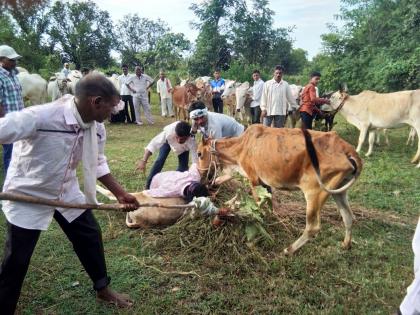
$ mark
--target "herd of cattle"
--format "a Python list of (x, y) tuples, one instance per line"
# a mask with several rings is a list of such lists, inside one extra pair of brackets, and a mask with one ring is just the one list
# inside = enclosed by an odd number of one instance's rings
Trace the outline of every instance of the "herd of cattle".
[[(366, 91), (354, 96), (348, 95), (347, 91), (337, 91), (330, 96), (331, 104), (331, 110), (339, 111), (348, 122), (358, 128), (360, 132), (356, 151), (360, 152), (368, 133), (369, 145), (367, 156), (372, 154), (374, 142), (378, 141), (380, 129), (386, 134), (387, 129), (397, 128), (407, 125), (412, 126), (407, 142), (413, 143), (416, 135), (420, 133), (420, 90), (413, 90), (382, 94), (371, 91)], [(41, 104), (46, 103), (48, 99), (54, 100), (66, 94), (74, 94), (75, 85), (82, 77), (81, 71), (73, 70), (66, 79), (62, 73), (56, 73), (48, 82), (37, 74), (31, 74), (23, 68), (18, 68), (19, 72), (18, 77), (22, 86), (22, 92), (24, 99), (32, 104)], [(202, 100), (208, 108), (212, 109), (212, 96), (210, 83), (210, 77), (200, 77), (193, 81), (182, 80), (180, 85), (173, 88), (173, 104), (177, 119), (187, 119), (187, 107), (195, 100)], [(225, 80), (225, 88), (222, 97), (229, 114), (243, 121), (250, 121), (250, 105), (252, 98), (252, 89), (248, 82), (239, 82), (232, 80)], [(302, 87), (297, 85), (290, 84), (295, 99), (299, 102), (300, 94)], [(289, 116), (290, 121), (289, 126), (294, 128), (299, 118), (299, 113), (294, 113)], [(411, 163), (418, 163), (417, 167), (420, 167), (420, 141), (418, 141), (418, 149)], [(114, 75), (107, 78), (119, 89), (118, 76)]]

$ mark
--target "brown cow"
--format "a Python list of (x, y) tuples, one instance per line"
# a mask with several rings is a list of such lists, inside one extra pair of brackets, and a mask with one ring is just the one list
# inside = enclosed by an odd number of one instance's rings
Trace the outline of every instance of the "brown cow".
[(183, 86), (177, 86), (173, 89), (173, 93), (172, 95), (175, 115), (177, 120), (181, 120), (181, 112), (183, 120), (188, 120), (187, 110), (190, 104), (198, 98), (199, 94), (199, 90), (194, 83), (187, 83)]
[(298, 189), (302, 190), (305, 196), (307, 204), (306, 211), (306, 227), (301, 237), (290, 246), (284, 250), (285, 254), (292, 254), (320, 231), (320, 211), (330, 194), (332, 194), (344, 221), (345, 229), (344, 248), (351, 248), (351, 239), (352, 213), (347, 202), (347, 190), (354, 182), (362, 170), (362, 161), (352, 146), (339, 137), (335, 132), (304, 131), (304, 137), (300, 129), (270, 128), (259, 124), (251, 125), (240, 137), (203, 141), (198, 149), (200, 171), (205, 172), (209, 169), (209, 165), (215, 162), (223, 167), (236, 169), (250, 180), (254, 198), (258, 198), (255, 192), (255, 186), (264, 183), (274, 188), (291, 190)]

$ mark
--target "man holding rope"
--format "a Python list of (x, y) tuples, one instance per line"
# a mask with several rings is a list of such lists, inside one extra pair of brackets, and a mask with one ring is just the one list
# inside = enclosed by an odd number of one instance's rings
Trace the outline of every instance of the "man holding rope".
[[(24, 194), (39, 198), (56, 199), (66, 202), (97, 204), (96, 195), (96, 178), (108, 188), (128, 212), (140, 207), (135, 197), (126, 192), (111, 174), (104, 153), (104, 148), (106, 136), (103, 122), (119, 102), (119, 94), (111, 82), (100, 74), (89, 74), (80, 80), (76, 87), (75, 97), (68, 95), (52, 103), (31, 107), (19, 112), (14, 112), (0, 119), (0, 143), (15, 143), (15, 147), (5, 181), (3, 191)], [(7, 220), (7, 235), (3, 261), (0, 270), (0, 314), (13, 314), (17, 304), (24, 278), (28, 269), (31, 257), (42, 230), (47, 230), (52, 218), (56, 220), (72, 244), (78, 257), (93, 283), (97, 299), (123, 307), (128, 307), (133, 304), (128, 295), (120, 294), (109, 288), (110, 280), (107, 273), (101, 232), (91, 210), (73, 209), (66, 209), (43, 205), (32, 205), (26, 202), (3, 201), (2, 208)], [(81, 161), (83, 165), (84, 195), (80, 190), (76, 173), (77, 164)]]

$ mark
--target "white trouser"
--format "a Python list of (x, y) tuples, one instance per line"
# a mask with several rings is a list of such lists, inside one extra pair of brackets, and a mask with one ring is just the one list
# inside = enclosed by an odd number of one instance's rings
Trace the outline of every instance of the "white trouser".
[(161, 100), (161, 104), (162, 116), (172, 116), (174, 115), (172, 103), (172, 99), (170, 98), (162, 98)]
[(140, 106), (144, 107), (143, 108), (144, 114), (148, 123), (153, 123), (152, 114), (151, 116), (150, 106), (147, 93), (143, 94), (133, 96), (133, 100), (136, 118), (136, 122), (141, 123), (140, 110)]
[(410, 286), (407, 289), (407, 293), (403, 301), (400, 306), (400, 310), (403, 315), (416, 315), (420, 314), (420, 217), (417, 225), (412, 244), (414, 255), (414, 279)]

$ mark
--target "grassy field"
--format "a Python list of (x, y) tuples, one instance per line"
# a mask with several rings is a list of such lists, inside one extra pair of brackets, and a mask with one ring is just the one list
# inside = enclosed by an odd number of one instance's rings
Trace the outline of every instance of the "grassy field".
[[(90, 281), (61, 230), (55, 222), (41, 235), (26, 278), (18, 307), (19, 314), (283, 314), (391, 314), (399, 305), (412, 278), (412, 263), (411, 240), (419, 213), (420, 197), (419, 170), (409, 163), (416, 149), (404, 145), (409, 128), (390, 132), (391, 147), (383, 145), (375, 148), (374, 155), (364, 159), (364, 169), (359, 180), (351, 189), (350, 202), (357, 218), (353, 230), (354, 247), (346, 252), (339, 247), (344, 235), (341, 219), (333, 204), (328, 202), (322, 214), (323, 225), (320, 234), (292, 257), (284, 257), (281, 250), (298, 237), (304, 226), (304, 203), (301, 194), (278, 192), (277, 199), (280, 206), (288, 214), (278, 220), (271, 220), (266, 226), (275, 241), (273, 245), (262, 242), (252, 244), (232, 242), (229, 227), (218, 229), (211, 227), (209, 219), (201, 219), (209, 224), (202, 230), (195, 229), (193, 224), (185, 226), (185, 230), (181, 231), (175, 227), (162, 230), (130, 230), (125, 227), (125, 214), (95, 212), (102, 229), (109, 273), (112, 278), (112, 286), (120, 291), (129, 293), (136, 301), (131, 310), (121, 310), (96, 303)], [(108, 139), (106, 151), (112, 172), (129, 191), (142, 191), (146, 176), (134, 172), (136, 160), (142, 156), (145, 144), (171, 120), (160, 118), (158, 110), (154, 105), (155, 126), (107, 125)], [(335, 130), (350, 143), (356, 144), (357, 130), (340, 119)], [(4, 243), (5, 229), (5, 218), (0, 216), (0, 243)], [(177, 162), (171, 154), (165, 169), (173, 169)]]

